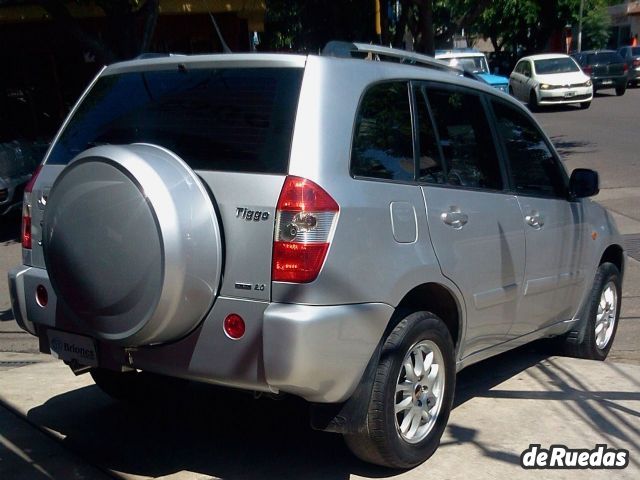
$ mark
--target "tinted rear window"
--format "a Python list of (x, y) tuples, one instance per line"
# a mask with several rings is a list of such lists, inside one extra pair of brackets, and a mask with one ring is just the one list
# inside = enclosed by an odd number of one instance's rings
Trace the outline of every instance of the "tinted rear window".
[(591, 54), (587, 55), (587, 64), (591, 65), (596, 64), (605, 64), (620, 63), (624, 63), (623, 59), (618, 53), (612, 52), (604, 52), (606, 53)]
[(138, 142), (157, 144), (173, 151), (194, 169), (267, 173), (287, 173), (292, 133), (303, 70), (296, 68), (228, 68), (137, 72), (106, 76), (99, 79), (78, 109), (56, 144), (48, 160), (48, 164), (66, 164), (77, 154), (90, 147), (106, 144), (127, 144)]
[(640, 47), (633, 47), (631, 50), (632, 55), (637, 56), (635, 55), (640, 55)]

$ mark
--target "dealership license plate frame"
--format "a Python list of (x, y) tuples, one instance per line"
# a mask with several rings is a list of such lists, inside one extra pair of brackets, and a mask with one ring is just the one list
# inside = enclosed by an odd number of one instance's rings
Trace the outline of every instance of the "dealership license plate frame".
[(96, 341), (92, 338), (87, 336), (70, 333), (59, 330), (49, 329), (47, 335), (51, 355), (55, 358), (68, 362), (76, 363), (85, 366), (98, 367), (98, 355)]

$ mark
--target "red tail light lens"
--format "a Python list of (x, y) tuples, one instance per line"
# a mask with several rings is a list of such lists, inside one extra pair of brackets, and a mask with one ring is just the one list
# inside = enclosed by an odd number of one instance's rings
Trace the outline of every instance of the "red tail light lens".
[(24, 191), (22, 218), (22, 225), (21, 238), (22, 248), (27, 249), (32, 249), (32, 237), (31, 228), (32, 224), (31, 219), (32, 201), (31, 196), (34, 185), (43, 165), (39, 165), (36, 169), (28, 183), (26, 185)]
[(627, 73), (629, 68), (628, 64), (626, 63), (624, 63), (623, 68), (624, 73)]
[(583, 67), (583, 72), (588, 75), (592, 75), (593, 71), (593, 68), (590, 66), (587, 66)]
[(340, 207), (331, 196), (314, 182), (296, 176), (288, 176), (283, 186), (277, 206), (272, 265), (272, 280), (277, 281), (297, 283), (307, 283), (316, 279), (322, 267), (327, 254)]

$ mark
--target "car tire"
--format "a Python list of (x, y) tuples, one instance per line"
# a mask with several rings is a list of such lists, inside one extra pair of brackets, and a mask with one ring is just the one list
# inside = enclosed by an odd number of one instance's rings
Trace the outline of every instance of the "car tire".
[(574, 331), (569, 332), (564, 338), (564, 352), (573, 357), (597, 360), (605, 360), (611, 348), (617, 331), (621, 301), (621, 273), (613, 263), (605, 262), (598, 267), (585, 311), (585, 316), (583, 320), (584, 332)]
[(617, 96), (621, 96), (625, 94), (626, 90), (626, 86), (618, 86), (620, 87), (616, 87), (615, 90)]
[(591, 104), (591, 101), (587, 102), (581, 102), (580, 104), (580, 108), (584, 110), (589, 108)]
[[(365, 432), (355, 434), (345, 434), (345, 441), (350, 450), (358, 457), (367, 462), (393, 468), (410, 468), (423, 462), (435, 452), (447, 423), (452, 404), (455, 387), (455, 364), (453, 343), (448, 329), (438, 317), (428, 312), (416, 312), (405, 317), (393, 330), (385, 341), (375, 376), (368, 408)], [(403, 404), (403, 408), (396, 413), (398, 404)]]
[(121, 372), (100, 368), (95, 368), (90, 371), (91, 376), (98, 387), (105, 393), (114, 399), (123, 402), (132, 404), (139, 403), (146, 399), (153, 398), (159, 399), (167, 397), (169, 393), (181, 383), (186, 383), (185, 380), (144, 372), (135, 371)]
[(530, 111), (535, 112), (537, 111), (539, 107), (538, 100), (536, 95), (535, 90), (531, 90), (529, 97), (528, 106), (530, 110)]

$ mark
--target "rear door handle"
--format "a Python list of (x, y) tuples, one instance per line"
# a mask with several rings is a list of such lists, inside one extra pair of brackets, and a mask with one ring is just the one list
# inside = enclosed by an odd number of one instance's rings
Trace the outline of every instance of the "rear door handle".
[(455, 206), (451, 206), (449, 212), (442, 212), (441, 217), (442, 221), (446, 224), (453, 227), (455, 229), (460, 229), (468, 223), (468, 215), (461, 212), (459, 208)]
[(535, 229), (541, 229), (544, 224), (544, 219), (540, 214), (540, 213), (534, 210), (529, 214), (525, 216), (525, 220), (528, 225)]

